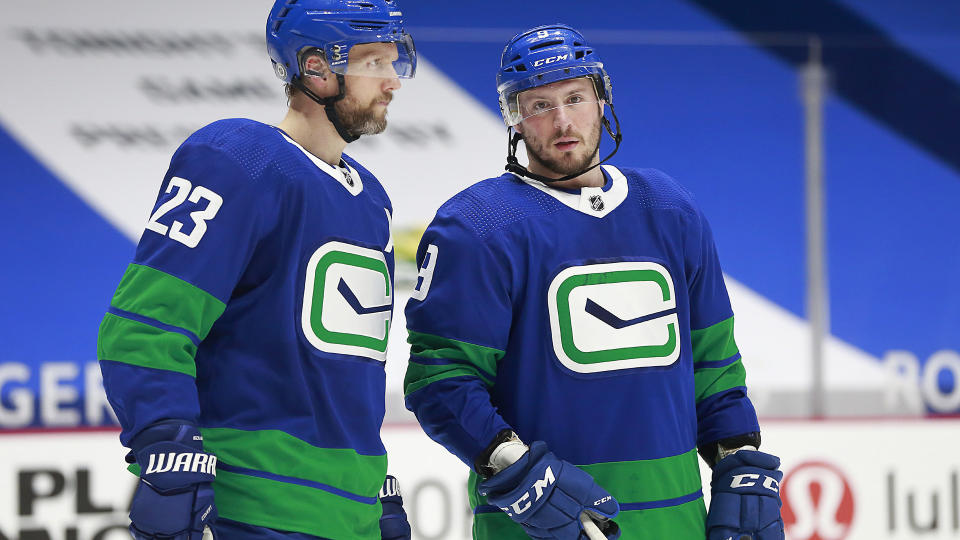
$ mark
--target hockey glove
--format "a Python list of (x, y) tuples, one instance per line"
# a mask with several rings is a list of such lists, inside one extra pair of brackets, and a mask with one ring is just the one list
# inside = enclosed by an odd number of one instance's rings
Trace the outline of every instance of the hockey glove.
[(740, 450), (721, 459), (714, 467), (711, 484), (712, 497), (707, 519), (707, 540), (784, 540), (784, 526), (781, 516), (781, 501), (779, 493), (779, 486), (783, 473), (778, 470), (780, 458), (761, 452), (752, 450)]
[(535, 441), (530, 447), (528, 452), (510, 466), (479, 484), (479, 492), (488, 498), (489, 502), (501, 508), (511, 519), (520, 524), (531, 538), (565, 540), (588, 538), (578, 518), (584, 510), (595, 520), (606, 538), (613, 540), (620, 537), (619, 527), (611, 519), (619, 513), (619, 504), (608, 492), (598, 485), (590, 475), (573, 465), (557, 458), (547, 448), (543, 441)]
[(411, 529), (403, 505), (402, 498), (396, 478), (388, 474), (378, 496), (382, 506), (382, 515), (379, 522), (382, 540), (409, 540), (411, 536)]
[(201, 540), (205, 529), (213, 523), (217, 516), (212, 485), (216, 471), (216, 456), (203, 452), (200, 432), (195, 426), (178, 422), (161, 422), (145, 429), (131, 443), (131, 455), (126, 458), (140, 465), (140, 481), (131, 504), (130, 519), (130, 531), (136, 540)]

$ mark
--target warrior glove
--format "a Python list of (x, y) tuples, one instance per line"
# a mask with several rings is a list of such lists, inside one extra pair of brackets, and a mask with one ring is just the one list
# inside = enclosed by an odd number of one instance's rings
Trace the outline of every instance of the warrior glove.
[(382, 540), (411, 540), (411, 528), (404, 510), (402, 498), (396, 478), (388, 474), (378, 496), (382, 507), (382, 515), (379, 522)]
[(202, 540), (205, 531), (217, 518), (212, 484), (216, 473), (216, 456), (203, 451), (201, 434), (195, 426), (177, 421), (164, 421), (145, 428), (131, 443), (131, 452), (127, 457), (128, 461), (135, 461), (140, 467), (140, 481), (131, 504), (130, 519), (130, 531), (136, 540)]

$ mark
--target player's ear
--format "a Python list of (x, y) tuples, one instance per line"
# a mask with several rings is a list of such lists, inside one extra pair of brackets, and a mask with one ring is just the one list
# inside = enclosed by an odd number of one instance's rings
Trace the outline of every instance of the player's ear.
[(306, 54), (301, 60), (301, 68), (303, 75), (303, 82), (313, 91), (319, 95), (323, 96), (335, 90), (336, 82), (336, 78), (332, 76), (332, 73), (322, 54), (318, 51)]
[(319, 51), (305, 55), (302, 60), (302, 71), (305, 75), (322, 79), (326, 79), (329, 73), (329, 69), (323, 56)]

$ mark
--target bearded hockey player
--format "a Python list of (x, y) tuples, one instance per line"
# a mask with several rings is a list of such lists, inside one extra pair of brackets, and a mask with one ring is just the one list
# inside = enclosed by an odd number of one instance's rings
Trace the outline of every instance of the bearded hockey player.
[(350, 141), (385, 129), (387, 108), (402, 79), (413, 77), (417, 60), (412, 40), (406, 32), (397, 0), (278, 0), (268, 15), (265, 40), (276, 73), (287, 85), (289, 112), (276, 127), (241, 118), (214, 122), (191, 135), (174, 154), (132, 263), (126, 270), (100, 328), (98, 352), (107, 395), (122, 424), (121, 442), (131, 449), (127, 459), (139, 470), (140, 484), (132, 502), (130, 530), (136, 539), (199, 540), (204, 534), (224, 540), (267, 539), (351, 539), (409, 538), (409, 528), (393, 478), (386, 476), (387, 457), (379, 435), (384, 415), (385, 355), (393, 301), (394, 257), (390, 235), (391, 202), (377, 178), (342, 151)]
[[(563, 24), (536, 27), (513, 38), (504, 49), (497, 78), (500, 105), (509, 135), (507, 174), (474, 184), (443, 205), (424, 235), (417, 254), (421, 267), (417, 287), (406, 308), (411, 356), (405, 380), (406, 402), (427, 433), (470, 467), (469, 499), (474, 513), (473, 535), (479, 539), (537, 538), (542, 539), (611, 538), (655, 540), (781, 540), (778, 458), (761, 452), (758, 420), (746, 393), (744, 368), (733, 335), (733, 317), (710, 228), (691, 194), (659, 170), (603, 165), (599, 157), (600, 137), (605, 130), (619, 147), (621, 135), (613, 108), (611, 82), (594, 48), (575, 30)], [(697, 452), (713, 467), (711, 509), (707, 513), (701, 489)], [(514, 155), (522, 139), (530, 162), (525, 168)]]

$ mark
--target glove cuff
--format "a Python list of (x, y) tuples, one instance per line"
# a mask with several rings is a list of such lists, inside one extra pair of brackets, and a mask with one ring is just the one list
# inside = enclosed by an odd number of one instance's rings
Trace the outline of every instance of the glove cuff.
[(194, 424), (180, 420), (164, 420), (151, 425), (140, 431), (130, 442), (132, 454), (137, 455), (147, 446), (160, 442), (171, 442), (186, 446), (198, 451), (203, 451), (203, 439), (199, 430)]

